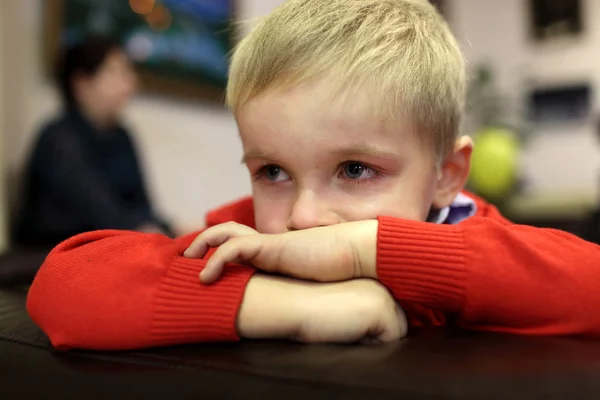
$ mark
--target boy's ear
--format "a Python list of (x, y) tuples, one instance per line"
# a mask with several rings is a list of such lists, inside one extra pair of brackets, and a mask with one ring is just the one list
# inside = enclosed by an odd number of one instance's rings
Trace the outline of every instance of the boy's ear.
[(463, 136), (456, 140), (454, 151), (443, 160), (440, 169), (433, 204), (436, 209), (441, 209), (450, 205), (458, 194), (463, 190), (469, 176), (471, 156), (473, 148), (472, 140), (467, 136)]

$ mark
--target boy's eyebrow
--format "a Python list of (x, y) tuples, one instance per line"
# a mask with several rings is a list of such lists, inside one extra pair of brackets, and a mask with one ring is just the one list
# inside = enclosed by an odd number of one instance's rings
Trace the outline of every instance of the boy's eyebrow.
[[(344, 147), (339, 147), (331, 149), (331, 153), (339, 157), (366, 156), (377, 158), (393, 159), (398, 157), (398, 154), (380, 147), (364, 144), (354, 145)], [(275, 159), (275, 156), (256, 150), (251, 150), (243, 154), (241, 162), (243, 164), (252, 159)]]
[(395, 152), (391, 151), (379, 146), (374, 146), (366, 144), (360, 144), (358, 145), (354, 145), (332, 149), (332, 153), (341, 156), (349, 157), (354, 156), (368, 156), (376, 158), (396, 158), (399, 156)]
[(266, 154), (260, 151), (252, 150), (253, 151), (245, 152), (242, 158), (241, 163), (244, 164), (249, 160), (254, 159), (270, 159), (270, 157)]

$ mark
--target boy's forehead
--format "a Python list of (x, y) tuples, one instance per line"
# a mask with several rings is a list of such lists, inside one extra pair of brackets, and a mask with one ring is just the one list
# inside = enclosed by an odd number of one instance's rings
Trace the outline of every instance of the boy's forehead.
[[(341, 143), (336, 146), (316, 147), (310, 154), (317, 155), (324, 155), (328, 157), (343, 158), (350, 158), (362, 156), (392, 161), (398, 159), (398, 153), (392, 149), (372, 143)], [(264, 160), (280, 160), (285, 158), (290, 154), (296, 154), (294, 147), (285, 149), (290, 151), (273, 150), (271, 146), (266, 146), (266, 151), (260, 146), (252, 146), (245, 148), (242, 160), (242, 163), (257, 159)]]
[[(414, 148), (415, 141), (410, 125), (399, 121), (389, 121), (368, 112), (366, 106), (356, 104), (358, 99), (332, 99), (317, 91), (302, 89), (266, 93), (249, 101), (236, 115), (244, 150), (244, 162), (255, 159), (285, 161), (291, 157), (298, 159), (350, 158), (360, 156), (381, 159), (396, 159), (408, 148)], [(367, 101), (367, 98), (358, 98), (359, 101)]]
[(346, 140), (362, 142), (366, 135), (391, 136), (395, 139), (399, 135), (413, 130), (408, 118), (398, 118), (392, 119), (377, 111), (377, 101), (369, 90), (346, 90), (333, 94), (325, 79), (284, 89), (269, 90), (248, 101), (238, 112), (236, 117), (242, 136), (259, 139), (269, 133), (276, 133), (283, 136), (300, 134), (315, 133), (322, 139), (342, 137)]

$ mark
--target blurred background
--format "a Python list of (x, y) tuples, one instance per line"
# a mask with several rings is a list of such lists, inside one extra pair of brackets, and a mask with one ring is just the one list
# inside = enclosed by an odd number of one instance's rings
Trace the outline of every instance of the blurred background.
[[(9, 225), (21, 192), (23, 171), (40, 126), (62, 108), (49, 72), (50, 61), (60, 45), (73, 43), (89, 32), (116, 36), (139, 70), (142, 89), (126, 107), (123, 118), (134, 137), (152, 203), (160, 214), (184, 231), (202, 227), (205, 211), (250, 192), (246, 171), (239, 162), (241, 153), (234, 120), (220, 103), (227, 73), (227, 55), (236, 39), (250, 29), (252, 19), (266, 14), (283, 0), (17, 0), (0, 1), (0, 117), (1, 175), (5, 178), (0, 190), (0, 248), (10, 248)], [(444, 0), (436, 2), (458, 39), (468, 63), (471, 81), (466, 132), (474, 137), (476, 150), (470, 188), (497, 204), (512, 220), (544, 226), (554, 226), (587, 236), (600, 196), (600, 136), (598, 123), (600, 75), (600, 0)], [(251, 22), (234, 28), (231, 20)]]

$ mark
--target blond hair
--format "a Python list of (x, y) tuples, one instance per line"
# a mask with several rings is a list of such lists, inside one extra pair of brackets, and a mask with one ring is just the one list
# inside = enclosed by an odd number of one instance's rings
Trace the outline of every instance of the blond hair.
[(459, 132), (463, 112), (466, 82), (464, 62), (456, 41), (443, 18), (427, 0), (288, 0), (258, 24), (252, 32), (240, 42), (233, 54), (227, 91), (227, 104), (235, 113), (249, 100), (271, 89), (292, 87), (308, 80), (326, 76), (331, 77), (332, 94), (351, 86), (373, 91), (374, 111), (386, 118), (408, 117), (424, 141), (432, 146), (438, 158), (452, 149)]

